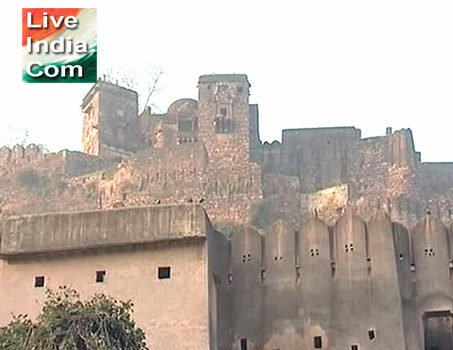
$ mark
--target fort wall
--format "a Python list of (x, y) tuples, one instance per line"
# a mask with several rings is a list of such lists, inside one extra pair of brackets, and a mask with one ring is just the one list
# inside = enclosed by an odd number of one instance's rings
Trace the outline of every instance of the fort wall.
[[(293, 231), (291, 226), (281, 221), (274, 223), (262, 237), (257, 233), (244, 235), (244, 231), (237, 232), (232, 239), (232, 262), (239, 260), (232, 272), (234, 302), (245, 303), (233, 309), (233, 341), (238, 349), (240, 339), (248, 339), (253, 349), (298, 349), (302, 346), (312, 348), (315, 341), (321, 341), (323, 349), (342, 349), (357, 345), (362, 349), (390, 349), (422, 348), (423, 337), (419, 330), (423, 328), (424, 316), (430, 312), (442, 312), (450, 310), (451, 294), (448, 290), (451, 286), (447, 239), (452, 235), (438, 219), (427, 215), (412, 231), (399, 224), (393, 223), (381, 209), (367, 223), (349, 210), (332, 227), (315, 217), (304, 222), (298, 231)], [(424, 249), (439, 249), (438, 256), (428, 261)], [(251, 329), (248, 317), (263, 320), (264, 325)], [(252, 256), (262, 251), (262, 255), (252, 264)], [(251, 307), (245, 308), (247, 302), (259, 315), (250, 315)], [(430, 248), (424, 248), (426, 239), (430, 239)], [(255, 333), (259, 329), (264, 329), (264, 334)], [(261, 279), (257, 278), (261, 269)], [(444, 296), (439, 299), (439, 291)]]

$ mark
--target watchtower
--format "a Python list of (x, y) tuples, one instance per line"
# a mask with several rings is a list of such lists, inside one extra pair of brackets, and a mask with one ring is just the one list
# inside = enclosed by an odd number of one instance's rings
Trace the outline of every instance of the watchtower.
[(90, 90), (84, 98), (81, 106), (81, 110), (83, 118), (83, 127), (82, 150), (87, 154), (104, 157), (112, 157), (126, 155), (136, 152), (139, 146), (138, 96), (135, 91), (120, 86), (100, 79)]
[(251, 108), (249, 105), (249, 94), (250, 84), (246, 75), (242, 74), (234, 74), (230, 75), (204, 75), (200, 77), (199, 82), (198, 117), (199, 130), (198, 131), (199, 140), (203, 142), (206, 148), (211, 163), (221, 167), (229, 167), (234, 164), (242, 163), (250, 161), (251, 146), (251, 132), (252, 128), (251, 117)]

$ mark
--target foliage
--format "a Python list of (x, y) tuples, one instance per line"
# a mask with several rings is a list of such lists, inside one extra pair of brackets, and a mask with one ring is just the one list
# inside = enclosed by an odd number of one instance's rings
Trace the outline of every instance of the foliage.
[(276, 216), (273, 211), (271, 203), (263, 200), (257, 203), (253, 204), (250, 210), (251, 219), (251, 223), (254, 227), (259, 228), (265, 228), (269, 226), (276, 220)]
[(5, 350), (21, 349), (26, 350), (147, 350), (144, 332), (137, 327), (131, 316), (133, 304), (129, 301), (125, 302), (101, 295), (97, 295), (87, 301), (81, 301), (79, 294), (75, 291), (62, 286), (58, 292), (47, 290), (47, 298), (42, 312), (38, 317), (36, 323), (32, 323), (25, 315), (16, 316), (6, 328), (0, 332), (0, 349)]
[(29, 168), (25, 168), (27, 169), (22, 169), (16, 172), (13, 179), (14, 184), (32, 193), (45, 197), (57, 194), (63, 190), (65, 185), (63, 181), (60, 176), (56, 175), (50, 176), (38, 174), (37, 172)]

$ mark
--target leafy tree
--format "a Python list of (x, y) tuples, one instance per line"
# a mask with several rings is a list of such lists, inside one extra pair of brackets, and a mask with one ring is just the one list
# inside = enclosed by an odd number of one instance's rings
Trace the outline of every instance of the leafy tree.
[(57, 292), (48, 290), (45, 304), (41, 313), (34, 324), (26, 315), (16, 316), (5, 329), (0, 331), (0, 350), (15, 350), (19, 349), (28, 350), (147, 350), (144, 332), (137, 327), (131, 316), (133, 304), (129, 301), (125, 302), (114, 299), (101, 294), (93, 297), (87, 301), (82, 301), (78, 293), (71, 289), (63, 287)]

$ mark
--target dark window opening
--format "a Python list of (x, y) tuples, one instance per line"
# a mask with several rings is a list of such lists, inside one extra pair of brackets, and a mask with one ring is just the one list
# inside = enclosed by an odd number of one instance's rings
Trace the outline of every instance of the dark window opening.
[(221, 107), (220, 110), (220, 114), (222, 117), (226, 117), (227, 115), (227, 108), (225, 107)]
[(322, 337), (320, 336), (315, 336), (314, 339), (314, 348), (317, 349), (322, 349)]
[(240, 349), (243, 350), (248, 350), (248, 343), (246, 338), (241, 338), (240, 341)]
[(45, 283), (45, 277), (43, 276), (36, 276), (34, 282), (34, 287), (44, 287)]
[(161, 279), (169, 279), (171, 275), (171, 268), (169, 267), (159, 267), (158, 270), (158, 278)]
[(224, 116), (220, 116), (222, 117), (217, 117), (215, 120), (215, 132), (218, 133), (229, 133), (233, 131), (233, 123), (232, 119), (227, 118)]
[(351, 350), (358, 350), (359, 349), (358, 345), (351, 345)]
[(424, 349), (429, 350), (446, 350), (453, 349), (453, 331), (452, 327), (453, 321), (453, 314), (448, 310), (442, 311), (428, 312), (423, 315), (424, 335)]
[(106, 271), (102, 270), (98, 271), (96, 271), (96, 283), (101, 283), (105, 281)]
[(375, 333), (375, 331), (373, 330), (369, 330), (368, 332), (368, 336), (370, 340), (374, 340), (376, 336)]
[(178, 131), (181, 132), (193, 132), (197, 130), (197, 124), (195, 120), (188, 119), (178, 120)]

